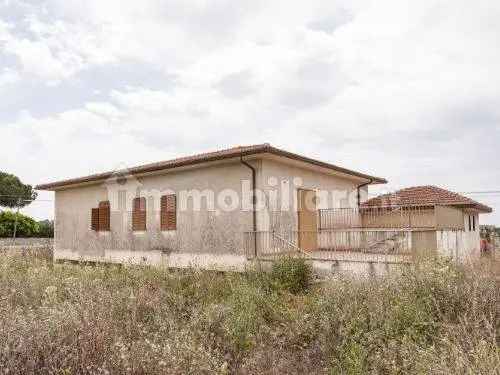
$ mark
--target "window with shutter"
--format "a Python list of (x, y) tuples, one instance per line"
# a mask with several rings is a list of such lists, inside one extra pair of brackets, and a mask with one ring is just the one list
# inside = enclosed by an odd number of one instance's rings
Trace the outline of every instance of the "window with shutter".
[(91, 229), (95, 231), (98, 231), (99, 227), (99, 209), (97, 208), (92, 208), (91, 211)]
[(136, 197), (133, 202), (132, 223), (132, 227), (133, 231), (146, 231), (146, 197)]
[(98, 210), (99, 210), (98, 219), (99, 224), (98, 229), (100, 231), (110, 231), (110, 205), (109, 201), (104, 201), (99, 203)]
[(176, 195), (166, 195), (161, 197), (160, 220), (161, 231), (176, 230)]

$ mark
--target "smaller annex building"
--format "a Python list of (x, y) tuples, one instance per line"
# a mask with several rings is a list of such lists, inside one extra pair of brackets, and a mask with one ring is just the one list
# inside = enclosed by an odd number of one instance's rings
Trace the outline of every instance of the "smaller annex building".
[(460, 259), (479, 256), (480, 248), (480, 214), (493, 212), (491, 208), (462, 195), (434, 186), (418, 186), (402, 189), (393, 193), (379, 196), (364, 202), (361, 206), (362, 226), (375, 228), (380, 227), (394, 227), (407, 228), (413, 232), (413, 241), (412, 248), (416, 251), (436, 251), (441, 255)]

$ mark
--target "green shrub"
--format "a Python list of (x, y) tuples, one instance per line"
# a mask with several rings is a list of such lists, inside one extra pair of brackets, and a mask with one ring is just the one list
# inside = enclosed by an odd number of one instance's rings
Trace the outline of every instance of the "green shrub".
[(39, 227), (38, 223), (33, 219), (20, 213), (15, 213), (7, 210), (0, 212), (0, 237), (11, 237), (13, 236), (16, 219), (17, 214), (17, 226), (16, 233), (17, 237), (30, 237), (34, 236), (38, 233)]
[(277, 287), (288, 291), (294, 294), (305, 292), (310, 285), (312, 277), (312, 267), (302, 258), (285, 257), (273, 263), (271, 274), (271, 278)]
[(54, 236), (54, 221), (50, 220), (41, 220), (43, 221), (38, 221), (38, 231), (36, 234), (37, 237), (46, 238), (53, 238)]
[(227, 302), (229, 309), (224, 326), (227, 335), (238, 352), (246, 350), (252, 347), (261, 326), (265, 326), (270, 323), (276, 320), (278, 315), (277, 300), (277, 296), (273, 293), (267, 293), (263, 290), (255, 287), (254, 285), (239, 281), (233, 286), (232, 293)]

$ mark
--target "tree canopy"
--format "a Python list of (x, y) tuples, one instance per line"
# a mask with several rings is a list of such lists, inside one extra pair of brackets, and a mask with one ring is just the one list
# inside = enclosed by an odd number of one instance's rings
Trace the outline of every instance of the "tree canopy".
[(54, 222), (51, 220), (41, 220), (43, 221), (38, 221), (38, 230), (35, 234), (37, 237), (52, 238), (54, 237)]
[[(17, 216), (17, 228), (16, 233), (17, 237), (29, 237), (36, 236), (40, 230), (39, 225), (35, 220), (30, 217), (24, 215), (19, 213)], [(12, 237), (13, 235), (16, 218), (16, 212), (6, 211), (0, 212), (0, 237)]]
[(0, 238), (13, 237), (14, 229), (17, 215), (17, 222), (16, 237), (28, 237), (53, 238), (54, 232), (54, 222), (51, 220), (47, 220), (37, 221), (30, 217), (19, 213), (13, 212), (8, 210), (0, 212)]
[(37, 197), (37, 193), (33, 189), (31, 185), (23, 184), (17, 176), (0, 171), (0, 206), (12, 208), (15, 207), (24, 207)]

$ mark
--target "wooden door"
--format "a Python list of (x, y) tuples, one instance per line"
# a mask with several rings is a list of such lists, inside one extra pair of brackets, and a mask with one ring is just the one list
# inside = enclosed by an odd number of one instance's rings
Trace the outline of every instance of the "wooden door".
[(317, 250), (318, 246), (317, 244), (318, 228), (318, 217), (316, 203), (316, 192), (312, 190), (299, 189), (297, 198), (298, 206), (298, 246), (305, 251), (310, 251)]

